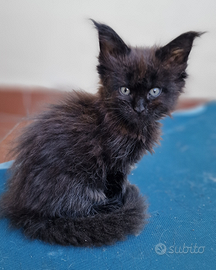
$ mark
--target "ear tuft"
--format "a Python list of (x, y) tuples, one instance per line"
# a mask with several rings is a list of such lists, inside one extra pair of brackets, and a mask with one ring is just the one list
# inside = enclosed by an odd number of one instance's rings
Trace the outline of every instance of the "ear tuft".
[(173, 40), (165, 46), (158, 49), (155, 54), (157, 58), (158, 58), (163, 62), (164, 62), (168, 65), (174, 64), (178, 64), (180, 65), (186, 63), (193, 44), (193, 42), (196, 37), (200, 37), (204, 32), (199, 32), (191, 31), (183, 34), (179, 36)]
[(92, 22), (94, 23), (95, 27), (98, 31), (99, 41), (100, 46), (100, 50), (99, 61), (104, 55), (105, 57), (108, 53), (109, 54), (113, 56), (116, 57), (119, 55), (125, 55), (129, 53), (130, 51), (130, 49), (118, 35), (112, 28), (107, 25), (103, 24), (101, 24), (91, 19)]

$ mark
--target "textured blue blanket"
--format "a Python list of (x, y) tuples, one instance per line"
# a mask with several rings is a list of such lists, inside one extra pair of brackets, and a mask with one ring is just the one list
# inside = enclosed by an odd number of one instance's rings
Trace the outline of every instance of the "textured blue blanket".
[[(174, 113), (173, 119), (164, 119), (163, 124), (163, 141), (160, 147), (155, 148), (155, 154), (145, 156), (129, 177), (130, 181), (138, 186), (141, 192), (147, 196), (150, 216), (149, 222), (143, 232), (137, 237), (130, 236), (125, 242), (120, 242), (113, 246), (94, 249), (54, 246), (37, 241), (27, 240), (19, 230), (13, 231), (8, 228), (8, 220), (0, 220), (0, 269), (12, 270), (19, 269), (29, 270), (44, 269), (96, 269), (100, 270), (107, 269), (180, 269), (206, 269), (215, 269), (216, 261), (216, 130), (216, 103), (212, 102), (205, 106), (189, 111)], [(7, 167), (11, 164), (1, 164), (0, 169), (0, 191), (4, 191), (4, 184), (7, 178)]]

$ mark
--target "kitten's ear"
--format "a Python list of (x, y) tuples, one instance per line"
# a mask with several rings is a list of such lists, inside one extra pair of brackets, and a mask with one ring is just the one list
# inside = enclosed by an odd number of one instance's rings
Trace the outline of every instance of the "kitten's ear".
[(160, 48), (156, 51), (156, 57), (157, 57), (168, 66), (174, 64), (178, 64), (180, 65), (186, 63), (193, 44), (193, 42), (195, 38), (200, 36), (204, 33), (200, 32), (197, 32), (191, 31), (183, 34), (179, 36), (173, 40), (165, 46)]
[(118, 35), (113, 29), (108, 26), (107, 25), (98, 23), (93, 20), (92, 21), (98, 31), (99, 41), (100, 47), (100, 51), (99, 60), (101, 60), (108, 55), (112, 55), (112, 56), (116, 57), (120, 55), (125, 55), (129, 53), (130, 51), (130, 49)]

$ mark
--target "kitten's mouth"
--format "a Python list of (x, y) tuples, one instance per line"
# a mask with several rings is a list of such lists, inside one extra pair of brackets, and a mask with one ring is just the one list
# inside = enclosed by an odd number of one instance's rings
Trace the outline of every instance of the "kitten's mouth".
[(136, 113), (136, 114), (139, 118), (147, 116), (148, 112), (149, 112), (147, 108), (142, 109), (144, 110), (138, 111), (134, 109), (134, 110)]

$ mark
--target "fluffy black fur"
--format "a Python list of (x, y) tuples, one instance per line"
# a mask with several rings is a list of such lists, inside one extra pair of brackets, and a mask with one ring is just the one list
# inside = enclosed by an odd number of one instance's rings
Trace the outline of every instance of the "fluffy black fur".
[[(127, 46), (124, 42), (109, 26), (93, 21), (99, 33), (100, 49), (98, 71), (101, 82), (101, 86), (95, 95), (83, 92), (72, 92), (67, 98), (36, 117), (34, 121), (23, 131), (14, 150), (16, 158), (11, 170), (12, 176), (8, 182), (8, 188), (1, 199), (1, 214), (9, 219), (14, 227), (21, 228), (28, 237), (62, 245), (89, 246), (98, 246), (112, 244), (119, 240), (123, 240), (129, 234), (138, 234), (142, 229), (146, 221), (146, 205), (143, 198), (136, 187), (128, 182), (127, 177), (134, 163), (138, 162), (147, 151), (153, 152), (153, 146), (159, 142), (160, 132), (160, 125), (158, 120), (171, 113), (182, 90), (185, 83), (187, 61), (194, 38), (201, 34), (196, 32), (190, 32), (183, 34), (163, 47), (141, 48)], [(162, 90), (161, 94), (155, 98), (150, 93), (151, 88), (157, 88)], [(122, 87), (126, 87), (130, 92), (125, 94)]]

